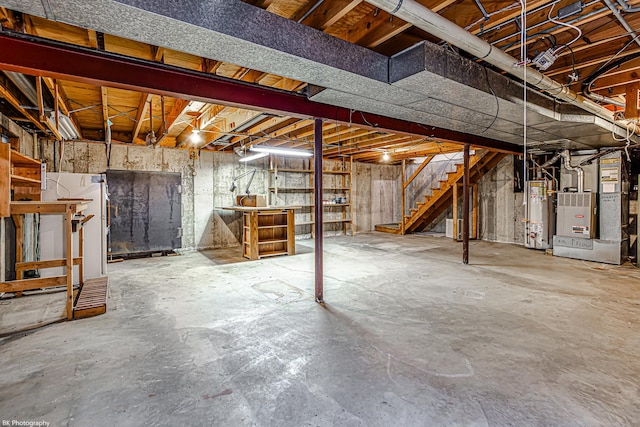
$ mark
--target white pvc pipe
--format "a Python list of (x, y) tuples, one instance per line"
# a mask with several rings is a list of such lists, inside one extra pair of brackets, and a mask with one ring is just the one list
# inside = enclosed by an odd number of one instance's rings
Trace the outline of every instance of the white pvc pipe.
[[(380, 8), (451, 44), (504, 71), (524, 81), (526, 65), (519, 66), (516, 59), (472, 34), (414, 0), (366, 0), (372, 5)], [(528, 69), (527, 74), (527, 82), (532, 85), (549, 93), (554, 97), (577, 106), (612, 123), (615, 122), (613, 113), (600, 105), (578, 94), (534, 69)], [(624, 125), (635, 130), (636, 126), (632, 122)]]

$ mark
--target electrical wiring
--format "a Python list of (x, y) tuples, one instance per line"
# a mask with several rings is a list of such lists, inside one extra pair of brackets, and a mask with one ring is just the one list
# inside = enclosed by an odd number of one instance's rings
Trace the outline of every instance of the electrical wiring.
[[(631, 146), (631, 137), (633, 137), (635, 132), (635, 130), (628, 127), (626, 127), (626, 137), (618, 138), (615, 134), (614, 130), (612, 128), (612, 137), (614, 141), (621, 142), (626, 142), (624, 149), (628, 161), (631, 162), (631, 158), (629, 153), (629, 149)], [(637, 125), (637, 120), (635, 120), (631, 122), (635, 122)]]
[[(523, 74), (523, 150), (524, 160), (523, 164), (524, 174), (524, 182), (526, 182), (528, 178), (527, 157), (527, 77), (527, 66), (524, 65)], [(527, 60), (526, 43), (527, 36), (526, 9), (526, 0), (520, 0), (521, 9), (520, 13), (521, 31), (520, 37), (521, 41), (520, 46), (520, 51), (521, 61), (526, 65)], [(523, 198), (523, 202), (527, 203), (526, 198)]]
[(464, 27), (464, 29), (468, 31), (475, 26), (487, 20), (487, 18), (491, 17), (497, 14), (517, 8), (519, 5), (518, 1), (505, 7), (492, 12), (487, 15), (487, 17), (483, 17)]
[(494, 97), (496, 104), (496, 112), (492, 121), (491, 122), (482, 132), (483, 133), (490, 129), (495, 123), (496, 122), (499, 115), (500, 109), (500, 105), (499, 100), (494, 90), (491, 85), (489, 80), (487, 68), (483, 66), (485, 74), (486, 82), (490, 90)]
[(640, 34), (639, 34), (634, 37), (628, 42), (606, 62), (595, 71), (595, 72), (591, 74), (594, 75), (606, 67), (625, 50), (629, 46), (635, 42), (639, 37), (640, 39)]
[(549, 10), (548, 17), (549, 21), (559, 25), (567, 27), (577, 31), (578, 35), (572, 40), (568, 43), (564, 44), (553, 51), (553, 55), (557, 55), (562, 49), (569, 46), (574, 43), (582, 37), (582, 30), (577, 26), (559, 21), (551, 17), (551, 15), (555, 7), (554, 3)]
[(66, 199), (67, 198), (70, 198), (71, 194), (70, 190), (66, 187), (63, 185), (59, 183), (60, 176), (60, 174), (56, 180), (55, 180), (51, 178), (47, 178), (47, 180), (56, 183), (56, 192), (57, 196), (62, 198), (59, 192), (59, 187), (61, 187), (68, 192)]

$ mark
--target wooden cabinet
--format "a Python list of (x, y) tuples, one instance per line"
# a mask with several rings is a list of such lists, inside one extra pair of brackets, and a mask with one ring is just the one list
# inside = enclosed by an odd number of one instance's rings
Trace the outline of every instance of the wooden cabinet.
[(41, 201), (41, 162), (26, 156), (15, 150), (11, 149), (9, 144), (4, 143), (0, 143), (0, 188), (0, 217), (6, 217), (10, 215), (10, 201)]
[(233, 206), (220, 209), (238, 211), (243, 213), (242, 245), (244, 258), (255, 260), (266, 257), (281, 255), (295, 255), (295, 210), (301, 208), (297, 206), (271, 207), (247, 207)]

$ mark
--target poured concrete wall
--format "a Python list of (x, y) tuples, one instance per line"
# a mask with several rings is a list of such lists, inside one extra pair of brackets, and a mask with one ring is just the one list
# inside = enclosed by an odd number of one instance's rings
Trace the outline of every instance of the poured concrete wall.
[[(522, 221), (524, 217), (523, 194), (514, 192), (514, 173), (513, 156), (508, 156), (478, 182), (479, 202), (478, 237), (483, 240), (520, 244), (524, 243), (524, 227)], [(416, 207), (417, 202), (423, 201), (425, 196), (431, 194), (432, 189), (439, 186), (439, 180), (447, 179), (447, 172), (455, 170), (455, 165), (463, 161), (461, 154), (444, 155), (442, 159), (435, 159), (426, 166), (408, 187), (406, 191), (406, 203), (407, 215), (410, 208)], [(452, 208), (450, 207), (424, 231), (445, 232), (446, 218), (453, 218)], [(419, 167), (420, 161), (406, 165), (406, 176), (408, 177)], [(461, 216), (462, 199), (460, 198), (459, 203)]]
[(478, 185), (480, 198), (479, 223), (479, 238), (484, 240), (509, 243), (524, 244), (524, 210), (523, 199), (524, 193), (514, 193), (514, 156), (507, 156), (492, 170), (481, 179)]
[[(448, 179), (447, 172), (455, 171), (457, 163), (463, 163), (462, 153), (452, 153), (438, 156), (431, 161), (408, 186), (406, 190), (406, 201), (405, 205), (406, 211), (406, 215), (410, 214), (410, 209), (416, 207), (418, 202), (423, 202), (426, 196), (430, 195), (433, 189), (439, 187), (439, 181)], [(449, 207), (443, 214), (424, 230), (429, 231), (444, 233), (446, 228), (446, 218), (452, 218), (452, 207)], [(418, 161), (407, 164), (405, 175), (407, 180), (418, 168), (422, 162)]]
[(398, 223), (401, 219), (401, 171), (399, 166), (358, 163), (354, 163), (354, 181), (352, 190), (355, 196), (354, 213), (354, 226), (356, 232), (364, 232), (373, 230), (376, 224)]
[[(269, 187), (273, 187), (273, 173), (269, 172), (268, 158), (257, 160), (248, 165), (239, 162), (235, 154), (203, 151), (198, 159), (189, 159), (189, 151), (164, 148), (152, 148), (141, 146), (112, 144), (109, 168), (114, 169), (182, 173), (182, 193), (183, 249), (219, 248), (237, 246), (241, 243), (242, 222), (240, 213), (216, 208), (233, 205), (235, 196), (243, 193), (250, 176), (238, 179), (235, 193), (229, 191), (233, 178), (256, 167), (256, 172), (250, 188), (250, 193), (269, 195)], [(324, 193), (325, 200), (344, 195), (353, 206), (354, 225), (356, 232), (372, 231), (376, 223), (400, 221), (400, 170), (398, 166), (361, 164), (355, 163), (354, 183), (351, 192), (339, 190), (334, 193)], [(61, 146), (56, 142), (56, 171), (79, 173), (104, 173), (107, 169), (107, 157), (104, 143), (73, 142), (63, 144), (62, 159), (60, 163)], [(296, 222), (310, 221), (312, 193), (308, 191), (289, 191), (271, 195), (271, 204), (304, 206), (296, 214)], [(309, 173), (279, 173), (279, 187), (292, 187), (309, 188), (312, 184)], [(347, 177), (343, 186), (342, 175), (326, 174), (323, 181), (325, 188), (349, 187)], [(54, 142), (44, 142), (42, 151), (49, 171), (54, 171)], [(310, 169), (308, 160), (287, 159), (280, 161), (279, 167), (291, 169)], [(345, 208), (331, 206), (325, 209), (325, 219), (341, 219), (344, 211), (351, 218), (351, 207)], [(344, 224), (325, 224), (325, 235), (335, 235), (344, 233)], [(298, 225), (295, 230), (298, 238), (310, 237), (311, 225)], [(325, 161), (324, 169), (341, 170), (341, 163), (335, 161)]]

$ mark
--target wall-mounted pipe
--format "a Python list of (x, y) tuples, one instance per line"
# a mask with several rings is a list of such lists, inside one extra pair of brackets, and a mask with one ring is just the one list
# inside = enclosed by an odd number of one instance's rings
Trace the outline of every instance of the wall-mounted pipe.
[(571, 166), (571, 155), (569, 149), (562, 151), (561, 155), (564, 160), (564, 168), (568, 170), (577, 172), (578, 178), (578, 192), (581, 193), (584, 191), (584, 171), (582, 167), (578, 166)]
[(561, 156), (562, 158), (562, 151), (556, 153), (553, 157), (541, 165), (540, 164), (540, 169), (545, 169), (550, 166), (554, 164)]
[[(453, 45), (502, 70), (524, 81), (525, 66), (519, 66), (516, 59), (472, 34), (414, 0), (367, 0), (372, 5), (378, 7)], [(548, 93), (555, 98), (577, 106), (612, 123), (616, 123), (612, 112), (593, 101), (578, 94), (570, 89), (546, 76), (534, 69), (528, 69), (526, 82), (531, 85)], [(639, 130), (635, 123), (629, 123), (620, 124), (634, 131)]]

